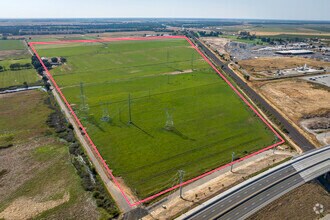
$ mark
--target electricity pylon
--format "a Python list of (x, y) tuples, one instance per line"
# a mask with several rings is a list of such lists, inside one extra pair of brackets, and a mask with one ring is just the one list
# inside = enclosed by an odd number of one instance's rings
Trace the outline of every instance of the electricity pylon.
[(109, 106), (105, 103), (99, 103), (102, 105), (102, 109), (103, 113), (101, 119), (101, 121), (105, 122), (109, 122), (110, 120), (109, 112), (108, 107)]
[(165, 129), (168, 130), (172, 130), (174, 127), (174, 123), (172, 115), (169, 110), (170, 109), (165, 109), (166, 111), (166, 115), (167, 119), (165, 125)]

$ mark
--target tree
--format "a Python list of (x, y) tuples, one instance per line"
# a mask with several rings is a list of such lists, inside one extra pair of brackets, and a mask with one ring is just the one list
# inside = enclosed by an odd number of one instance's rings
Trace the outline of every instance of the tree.
[(21, 69), (21, 64), (17, 63), (14, 63), (10, 65), (10, 69), (13, 70), (17, 70)]
[(28, 63), (21, 65), (22, 68), (28, 69), (32, 68), (32, 64)]
[(248, 75), (244, 75), (244, 77), (248, 82), (250, 80), (250, 76)]
[(48, 80), (47, 76), (43, 75), (42, 80), (45, 82), (49, 81)]
[(49, 91), (51, 86), (52, 85), (48, 82), (46, 82), (45, 85), (46, 90)]
[(37, 69), (42, 66), (39, 60), (36, 55), (33, 55), (31, 59), (31, 62), (35, 69)]
[(65, 57), (61, 57), (60, 59), (61, 63), (63, 63), (67, 62), (67, 59)]
[(47, 69), (51, 69), (52, 65), (47, 61), (45, 60), (43, 61), (45, 66), (46, 66)]
[(44, 68), (41, 66), (37, 68), (37, 71), (39, 75), (43, 75)]
[(4, 71), (4, 67), (2, 66), (0, 66), (0, 72), (3, 72)]
[(51, 60), (53, 63), (57, 63), (58, 62), (58, 58), (56, 57), (52, 57)]

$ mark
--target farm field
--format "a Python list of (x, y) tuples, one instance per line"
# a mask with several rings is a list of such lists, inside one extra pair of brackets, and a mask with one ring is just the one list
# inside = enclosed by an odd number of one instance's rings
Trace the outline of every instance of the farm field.
[(248, 31), (252, 34), (256, 34), (258, 36), (270, 36), (283, 35), (295, 37), (298, 37), (306, 35), (310, 36), (329, 37), (330, 35), (329, 31), (330, 31), (329, 25), (320, 25), (308, 24), (292, 25), (286, 24), (288, 25), (282, 24), (265, 24), (263, 25), (245, 25), (229, 26), (223, 27), (223, 30), (227, 32), (236, 33), (243, 30)]
[(54, 130), (49, 127), (46, 123), (49, 114), (53, 112), (46, 103), (48, 97), (47, 93), (39, 91), (24, 92), (0, 95), (0, 189), (0, 219), (96, 219), (102, 216), (101, 209), (97, 208), (93, 201), (91, 194), (86, 192), (82, 186), (80, 177), (76, 173), (75, 167), (71, 164), (71, 158), (68, 151), (68, 146), (57, 138)]
[(31, 59), (21, 59), (17, 60), (9, 59), (11, 60), (6, 60), (0, 61), (0, 66), (4, 67), (6, 70), (2, 72), (0, 72), (0, 88), (5, 88), (5, 87), (21, 85), (25, 82), (29, 84), (38, 81), (38, 77), (36, 71), (33, 69), (28, 69), (14, 70), (10, 70), (9, 66), (14, 63), (18, 63), (22, 64), (31, 63)]
[(230, 162), (232, 152), (241, 157), (252, 152), (270, 145), (275, 141), (274, 135), (266, 127), (202, 58), (184, 39), (168, 39), (148, 41), (128, 41), (101, 43), (90, 43), (51, 45), (36, 45), (39, 55), (45, 57), (61, 56), (67, 58), (67, 63), (50, 71), (57, 83), (82, 122), (97, 147), (116, 177), (121, 177), (125, 182), (139, 198), (144, 198), (178, 183), (178, 170), (185, 170), (184, 180), (187, 180), (226, 163)]
[(5, 50), (23, 50), (24, 48), (24, 46), (21, 40), (0, 40), (0, 51)]

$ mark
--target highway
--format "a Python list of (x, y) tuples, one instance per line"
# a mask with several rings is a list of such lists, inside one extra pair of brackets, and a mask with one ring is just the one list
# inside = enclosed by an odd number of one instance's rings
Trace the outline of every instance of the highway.
[(187, 213), (179, 217), (178, 220), (188, 219), (192, 220), (211, 219), (221, 219), (228, 220), (245, 219), (275, 200), (293, 189), (302, 185), (330, 171), (330, 145), (320, 149), (310, 151), (292, 160), (282, 164), (244, 182), (215, 197), (208, 201), (193, 209)]
[(233, 79), (238, 86), (248, 95), (250, 99), (261, 106), (265, 110), (269, 112), (279, 121), (288, 132), (288, 136), (304, 151), (308, 151), (316, 148), (312, 143), (311, 143), (289, 122), (276, 110), (265, 100), (258, 94), (238, 76), (228, 67), (228, 64), (223, 63), (220, 59), (195, 37), (189, 33), (189, 37), (201, 48), (205, 55), (207, 55), (213, 63), (219, 67), (222, 67), (222, 70)]

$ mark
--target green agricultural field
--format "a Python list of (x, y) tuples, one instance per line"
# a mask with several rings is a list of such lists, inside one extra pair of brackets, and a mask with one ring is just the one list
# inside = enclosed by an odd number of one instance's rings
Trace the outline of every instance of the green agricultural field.
[(5, 88), (5, 87), (21, 85), (25, 82), (29, 84), (38, 81), (38, 77), (36, 71), (33, 69), (25, 69), (12, 71), (9, 67), (11, 65), (9, 64), (18, 63), (22, 64), (31, 63), (31, 59), (21, 59), (19, 60), (8, 60), (0, 61), (0, 66), (4, 67), (6, 70), (2, 72), (0, 72), (0, 88)]
[[(240, 157), (274, 143), (275, 137), (266, 127), (229, 87), (210, 67), (192, 47), (184, 39), (172, 39), (170, 40), (134, 41), (64, 45), (42, 45), (36, 46), (41, 57), (63, 56), (69, 59), (67, 63), (51, 71), (56, 81), (82, 121), (92, 139), (109, 166), (117, 177), (122, 177), (127, 185), (141, 198), (148, 196), (178, 183), (177, 170), (185, 170), (185, 180), (229, 162), (233, 151)], [(102, 116), (111, 118), (108, 122), (101, 120)], [(131, 125), (129, 121), (129, 112), (131, 112)]]
[(24, 46), (21, 40), (0, 40), (0, 51), (7, 50), (23, 50), (24, 48)]
[(248, 39), (242, 39), (237, 36), (229, 35), (221, 35), (220, 37), (231, 39), (233, 41), (245, 43), (250, 44), (256, 44), (265, 45), (263, 44), (267, 45), (267, 43), (261, 41), (261, 39), (256, 39), (252, 40)]

